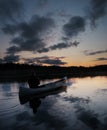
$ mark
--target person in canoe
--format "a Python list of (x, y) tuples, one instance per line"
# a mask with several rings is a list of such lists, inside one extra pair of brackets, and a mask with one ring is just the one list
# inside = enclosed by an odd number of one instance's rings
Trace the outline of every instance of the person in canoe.
[(40, 81), (38, 77), (35, 73), (34, 71), (33, 71), (29, 79), (28, 78), (28, 83), (30, 88), (37, 88), (40, 83)]
[[(34, 71), (33, 71), (28, 81), (29, 87), (34, 89), (35, 88), (36, 89), (40, 83), (40, 81), (38, 77), (35, 73)], [(32, 109), (34, 114), (36, 114), (37, 110), (41, 103), (41, 102), (40, 98), (33, 98), (33, 99), (29, 101), (29, 104)]]

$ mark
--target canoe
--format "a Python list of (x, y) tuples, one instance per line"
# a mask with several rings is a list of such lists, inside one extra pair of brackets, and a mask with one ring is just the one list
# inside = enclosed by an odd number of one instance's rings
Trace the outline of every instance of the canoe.
[(50, 95), (59, 93), (60, 92), (66, 91), (66, 87), (67, 87), (66, 83), (67, 77), (65, 77), (63, 78), (53, 82), (38, 86), (37, 88), (27, 88), (20, 86), (19, 89), (19, 98), (20, 104), (23, 104), (35, 98), (42, 98), (42, 97)]

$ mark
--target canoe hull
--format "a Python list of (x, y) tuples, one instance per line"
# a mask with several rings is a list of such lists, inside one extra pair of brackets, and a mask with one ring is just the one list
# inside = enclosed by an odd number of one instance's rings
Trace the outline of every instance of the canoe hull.
[(19, 99), (21, 104), (23, 104), (35, 98), (42, 98), (42, 97), (50, 95), (59, 93), (65, 91), (66, 91), (66, 87), (67, 87), (66, 83), (66, 79), (68, 78), (65, 77), (57, 81), (53, 82), (43, 85), (39, 86), (40, 87), (33, 89), (35, 88), (30, 88), (20, 87), (19, 90)]

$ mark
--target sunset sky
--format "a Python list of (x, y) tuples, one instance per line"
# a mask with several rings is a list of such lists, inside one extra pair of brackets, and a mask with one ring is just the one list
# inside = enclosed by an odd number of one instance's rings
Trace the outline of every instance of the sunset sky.
[(12, 62), (17, 63), (24, 63), (33, 64), (46, 65), (69, 66), (92, 66), (96, 65), (107, 64), (107, 0), (0, 0), (0, 63)]

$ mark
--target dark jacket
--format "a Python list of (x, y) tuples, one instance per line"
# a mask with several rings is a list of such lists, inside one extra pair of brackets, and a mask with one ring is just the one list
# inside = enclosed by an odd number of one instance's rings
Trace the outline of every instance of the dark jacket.
[(28, 81), (29, 86), (30, 88), (34, 88), (38, 87), (38, 86), (40, 83), (40, 81), (38, 77), (34, 76), (30, 76), (29, 80)]

